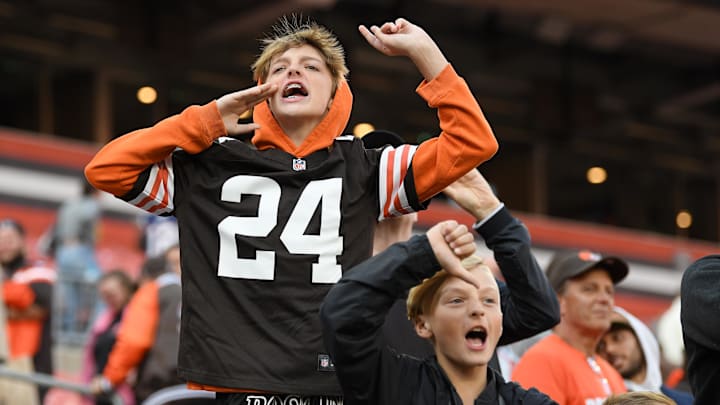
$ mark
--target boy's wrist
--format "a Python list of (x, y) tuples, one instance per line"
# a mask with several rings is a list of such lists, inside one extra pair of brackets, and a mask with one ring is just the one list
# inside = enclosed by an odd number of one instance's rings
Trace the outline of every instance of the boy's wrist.
[(431, 45), (419, 46), (409, 53), (409, 57), (416, 66), (426, 81), (430, 81), (439, 75), (445, 67), (449, 63), (441, 51), (433, 42)]

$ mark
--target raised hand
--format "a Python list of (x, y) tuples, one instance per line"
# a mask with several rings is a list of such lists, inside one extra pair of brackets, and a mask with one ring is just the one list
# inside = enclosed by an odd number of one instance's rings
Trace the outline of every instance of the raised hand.
[(473, 169), (462, 177), (447, 187), (443, 190), (444, 194), (456, 202), (463, 209), (474, 216), (478, 220), (482, 220), (490, 214), (500, 205), (500, 201), (495, 195), (492, 189), (486, 180), (477, 169)]
[(475, 252), (476, 248), (474, 237), (468, 230), (466, 226), (458, 223), (453, 220), (448, 220), (437, 224), (428, 230), (427, 236), (436, 257), (442, 268), (450, 274), (478, 287), (480, 283), (474, 275), (462, 266), (461, 260), (471, 255)]
[(410, 56), (411, 47), (420, 45), (422, 40), (432, 42), (432, 40), (423, 29), (402, 18), (398, 18), (393, 22), (386, 22), (380, 27), (373, 25), (368, 29), (365, 25), (359, 25), (359, 31), (372, 47), (389, 56)]
[(256, 123), (243, 124), (238, 124), (239, 116), (259, 103), (264, 101), (279, 89), (276, 83), (265, 83), (247, 89), (227, 94), (221, 97), (217, 101), (217, 106), (228, 134), (229, 135), (237, 135), (247, 133), (260, 127)]
[(426, 80), (432, 80), (448, 63), (446, 59), (432, 38), (420, 27), (403, 18), (399, 18), (392, 22), (386, 22), (380, 27), (373, 25), (368, 28), (363, 24), (357, 28), (369, 44), (382, 53), (389, 56), (407, 56), (413, 61)]

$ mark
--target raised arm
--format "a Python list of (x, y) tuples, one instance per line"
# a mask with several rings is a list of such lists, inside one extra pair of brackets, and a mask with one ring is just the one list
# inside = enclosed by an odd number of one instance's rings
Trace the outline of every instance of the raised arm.
[(560, 320), (559, 306), (556, 295), (531, 251), (531, 241), (529, 233), (525, 226), (509, 212), (495, 195), (484, 177), (477, 170), (473, 170), (444, 190), (446, 194), (477, 219), (475, 229), (483, 238), (488, 248), (493, 251), (494, 257), (507, 284), (500, 283), (501, 304), (503, 315), (503, 333), (500, 339), (499, 345), (509, 344), (549, 329), (556, 325)]
[(492, 131), (468, 85), (455, 71), (432, 38), (421, 28), (404, 19), (400, 18), (393, 22), (388, 22), (379, 27), (375, 26), (368, 28), (360, 26), (360, 32), (372, 47), (389, 56), (405, 56), (412, 60), (425, 79), (416, 90), (427, 102), (430, 107), (438, 110), (441, 132), (439, 137), (423, 142), (418, 148), (412, 160), (412, 170), (416, 191), (420, 201), (424, 201), (441, 191), (451, 183), (472, 169), (491, 158), (497, 151), (498, 145)]

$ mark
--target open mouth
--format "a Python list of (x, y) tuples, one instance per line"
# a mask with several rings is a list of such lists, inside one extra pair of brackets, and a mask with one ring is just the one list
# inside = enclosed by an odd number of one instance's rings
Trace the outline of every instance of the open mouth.
[(302, 96), (303, 97), (307, 96), (308, 94), (307, 90), (299, 83), (290, 83), (283, 89), (282, 98), (293, 98)]
[(466, 335), (466, 341), (472, 345), (470, 346), (481, 346), (485, 344), (487, 339), (487, 331), (481, 327), (477, 327), (469, 331)]

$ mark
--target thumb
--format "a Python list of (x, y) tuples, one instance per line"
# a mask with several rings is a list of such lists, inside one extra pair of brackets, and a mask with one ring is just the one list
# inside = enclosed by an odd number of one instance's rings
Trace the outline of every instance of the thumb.
[(225, 126), (229, 135), (240, 135), (248, 133), (260, 128), (260, 125), (253, 123), (249, 123), (243, 124), (236, 123)]

